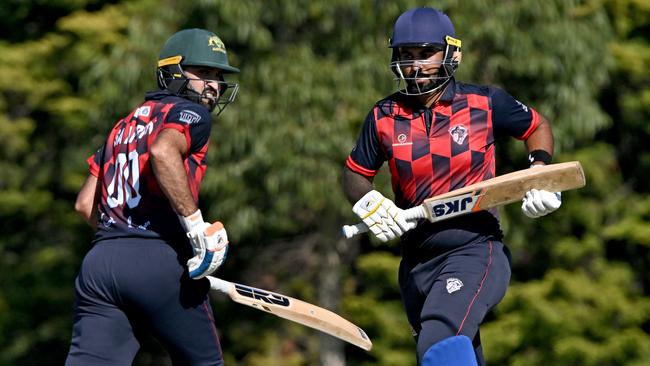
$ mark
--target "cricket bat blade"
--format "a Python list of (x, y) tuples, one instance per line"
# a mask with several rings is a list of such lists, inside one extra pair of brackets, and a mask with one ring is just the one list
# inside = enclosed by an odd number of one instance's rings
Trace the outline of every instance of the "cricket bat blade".
[(240, 284), (229, 282), (212, 276), (208, 276), (212, 289), (226, 294), (234, 301), (275, 315), (331, 335), (368, 351), (372, 349), (372, 343), (363, 329), (331, 311), (306, 302), (276, 293)]

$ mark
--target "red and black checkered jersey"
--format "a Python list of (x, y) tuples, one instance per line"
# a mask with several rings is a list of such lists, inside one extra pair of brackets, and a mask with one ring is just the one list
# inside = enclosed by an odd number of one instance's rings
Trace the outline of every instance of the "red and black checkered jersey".
[(469, 185), (495, 176), (495, 137), (504, 134), (525, 140), (536, 128), (540, 120), (538, 113), (515, 99), (503, 90), (490, 86), (482, 86), (460, 83), (452, 79), (439, 101), (430, 108), (413, 103), (413, 99), (397, 92), (377, 102), (367, 116), (356, 144), (346, 162), (347, 167), (356, 173), (372, 178), (384, 162), (388, 162), (396, 204), (402, 208), (409, 208), (420, 204), (427, 198)]
[(119, 237), (149, 237), (176, 240), (185, 237), (176, 214), (160, 188), (152, 170), (149, 150), (159, 132), (167, 128), (175, 129), (185, 136), (189, 149), (183, 160), (193, 198), (198, 202), (199, 187), (207, 167), (206, 159), (211, 128), (211, 116), (209, 110), (201, 105), (173, 95), (165, 91), (147, 92), (144, 102), (115, 124), (103, 146), (87, 159), (90, 173), (98, 178), (101, 185), (101, 198), (98, 203), (99, 220), (96, 240)]

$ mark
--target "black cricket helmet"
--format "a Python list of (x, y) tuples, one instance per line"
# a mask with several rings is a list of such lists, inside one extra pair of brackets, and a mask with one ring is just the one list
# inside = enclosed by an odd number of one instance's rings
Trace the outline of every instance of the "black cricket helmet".
[[(225, 81), (224, 74), (233, 73), (239, 73), (239, 69), (229, 64), (225, 45), (217, 35), (207, 30), (194, 28), (179, 31), (170, 37), (163, 46), (158, 59), (157, 78), (159, 87), (176, 95), (199, 103), (203, 100), (209, 100), (209, 107), (211, 111), (218, 107), (218, 115), (230, 103), (235, 100), (239, 87), (237, 83), (229, 83)], [(186, 66), (215, 68), (220, 70), (219, 80), (211, 80), (202, 79), (206, 85), (201, 94), (189, 87), (189, 80), (183, 71)], [(218, 82), (219, 88), (217, 97), (212, 96), (207, 84)]]
[[(409, 95), (419, 95), (431, 93), (443, 87), (453, 76), (460, 62), (461, 54), (461, 41), (455, 38), (455, 32), (453, 24), (447, 15), (436, 9), (424, 7), (410, 9), (399, 16), (395, 23), (389, 47), (392, 51), (390, 67), (395, 75), (399, 92)], [(417, 63), (421, 65), (432, 63), (427, 60), (401, 60), (400, 49), (405, 47), (430, 48), (442, 50), (444, 53), (440, 68), (436, 75), (427, 75), (421, 74), (419, 69), (406, 76), (403, 71), (405, 67), (412, 66)], [(429, 78), (431, 82), (423, 86), (418, 85), (415, 80), (419, 78)]]

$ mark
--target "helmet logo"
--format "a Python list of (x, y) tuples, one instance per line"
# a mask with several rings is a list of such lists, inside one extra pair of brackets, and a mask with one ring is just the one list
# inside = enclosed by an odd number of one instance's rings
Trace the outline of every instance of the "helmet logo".
[(448, 35), (446, 35), (445, 38), (446, 43), (449, 45), (454, 46), (458, 48), (460, 48), (462, 43), (460, 39), (457, 39)]
[(212, 51), (226, 53), (225, 46), (221, 39), (215, 35), (211, 36), (208, 40), (208, 44), (212, 49)]

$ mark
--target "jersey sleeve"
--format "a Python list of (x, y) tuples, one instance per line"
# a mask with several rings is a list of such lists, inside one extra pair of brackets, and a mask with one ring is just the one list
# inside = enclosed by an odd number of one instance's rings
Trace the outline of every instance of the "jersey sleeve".
[(374, 177), (385, 160), (385, 158), (382, 152), (377, 134), (376, 121), (373, 108), (368, 114), (365, 120), (355, 146), (346, 161), (346, 165), (350, 170), (367, 177)]
[(104, 145), (102, 145), (95, 153), (86, 159), (86, 161), (89, 167), (89, 173), (95, 177), (99, 177), (99, 172), (102, 162), (102, 157), (104, 149)]
[(503, 90), (498, 88), (491, 88), (493, 112), (492, 119), (495, 133), (509, 135), (521, 140), (525, 140), (536, 129), (540, 122), (539, 114), (533, 109), (520, 102)]
[(184, 103), (176, 105), (170, 110), (164, 123), (163, 128), (173, 128), (184, 134), (190, 152), (195, 152), (201, 149), (208, 142), (211, 130), (211, 117), (209, 111), (205, 108), (197, 104), (191, 103)]

